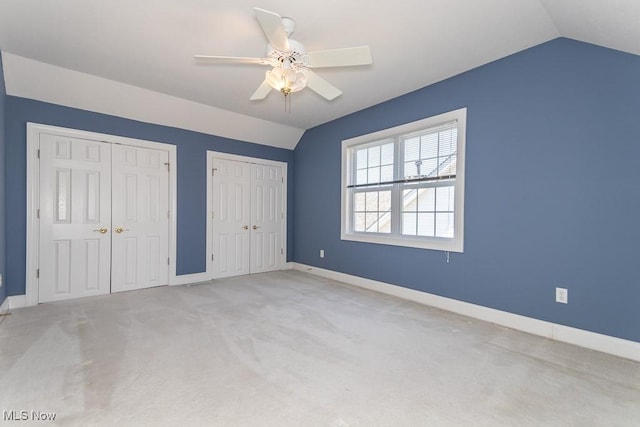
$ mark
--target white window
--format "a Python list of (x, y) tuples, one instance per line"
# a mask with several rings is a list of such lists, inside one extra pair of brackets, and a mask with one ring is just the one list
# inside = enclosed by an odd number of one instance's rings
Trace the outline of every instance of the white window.
[(389, 129), (343, 141), (342, 148), (342, 216), (341, 239), (458, 252), (463, 252), (464, 164), (466, 121), (466, 108), (457, 110)]

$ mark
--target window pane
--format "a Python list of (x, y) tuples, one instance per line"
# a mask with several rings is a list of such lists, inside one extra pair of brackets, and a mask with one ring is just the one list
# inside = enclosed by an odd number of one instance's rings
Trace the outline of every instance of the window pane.
[(436, 211), (442, 212), (443, 211), (454, 211), (454, 202), (455, 188), (452, 186), (447, 186), (445, 187), (438, 187), (436, 190)]
[(358, 212), (362, 212), (365, 211), (365, 193), (355, 193), (354, 202), (354, 210)]
[(422, 175), (429, 176), (437, 176), (438, 160), (435, 158), (429, 158), (431, 159), (426, 159), (422, 161), (421, 172)]
[(424, 236), (434, 236), (434, 227), (435, 215), (432, 213), (418, 213), (417, 235)]
[(368, 183), (379, 183), (380, 181), (380, 169), (379, 167), (376, 167), (368, 169)]
[(367, 173), (367, 169), (361, 169), (357, 171), (356, 185), (357, 184), (366, 184), (367, 182), (367, 178), (368, 174)]
[(368, 165), (369, 167), (374, 166), (379, 166), (380, 164), (380, 146), (373, 146), (375, 147), (370, 147), (368, 150)]
[(357, 165), (357, 169), (362, 169), (366, 168), (368, 164), (367, 155), (367, 150), (365, 149), (361, 149), (356, 151)]
[(417, 209), (417, 190), (413, 189), (403, 191), (402, 208), (402, 212), (408, 212), (410, 211), (415, 212)]
[(445, 157), (455, 153), (456, 149), (457, 141), (457, 129), (454, 128), (440, 132), (439, 149), (439, 154), (441, 157)]
[(379, 210), (382, 212), (387, 212), (391, 210), (391, 191), (382, 191), (380, 192), (379, 193)]
[(435, 188), (423, 188), (419, 190), (418, 201), (418, 211), (427, 211), (431, 212), (435, 211), (435, 197), (436, 193)]
[(381, 213), (379, 216), (379, 232), (384, 233), (390, 233), (391, 231), (391, 217), (390, 213)]
[(438, 132), (425, 135), (421, 136), (421, 158), (432, 158), (438, 156)]
[(364, 232), (365, 230), (365, 214), (363, 213), (356, 213), (354, 216), (354, 230), (357, 232)]
[(379, 191), (360, 191), (354, 194), (354, 231), (374, 233), (382, 232), (387, 233), (391, 233), (391, 189)]
[(417, 165), (416, 167), (415, 161), (411, 161), (413, 162), (405, 162), (404, 167), (404, 173), (403, 177), (405, 178), (415, 176), (419, 175), (418, 174)]
[(416, 213), (403, 213), (402, 218), (402, 234), (407, 235), (416, 235)]
[(436, 213), (436, 236), (443, 237), (454, 238), (454, 213)]
[(419, 138), (415, 137), (410, 139), (405, 140), (404, 144), (405, 152), (404, 156), (406, 162), (414, 162), (420, 158), (420, 151)]
[(455, 175), (456, 173), (456, 164), (457, 156), (454, 154), (445, 158), (445, 161), (443, 161), (440, 167), (441, 169), (439, 174), (442, 175)]
[(380, 179), (381, 177), (381, 182), (386, 182), (393, 181), (393, 165), (389, 165), (387, 166), (383, 166), (381, 169), (381, 174)]
[(378, 216), (377, 212), (370, 213), (368, 212), (364, 215), (366, 215), (366, 220), (365, 227), (367, 232), (376, 232), (377, 230), (377, 222)]
[(378, 192), (366, 192), (366, 210), (367, 212), (378, 211)]
[(392, 143), (388, 143), (390, 144), (386, 144), (381, 147), (381, 164), (384, 165), (393, 165), (394, 161), (394, 144)]

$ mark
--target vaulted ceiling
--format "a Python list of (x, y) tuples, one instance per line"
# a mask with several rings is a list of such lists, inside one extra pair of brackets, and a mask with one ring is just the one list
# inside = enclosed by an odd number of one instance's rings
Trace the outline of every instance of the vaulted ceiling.
[[(271, 145), (292, 149), (306, 129), (409, 92), (555, 38), (566, 37), (640, 55), (640, 0), (401, 0), (394, 2), (351, 0), (327, 0), (320, 2), (221, 0), (113, 0), (105, 1), (69, 0), (0, 0), (0, 42), (8, 94)], [(374, 64), (347, 68), (318, 69), (317, 73), (342, 90), (343, 94), (331, 102), (306, 89), (291, 96), (291, 112), (285, 112), (283, 95), (273, 90), (265, 100), (250, 102), (249, 98), (264, 78), (265, 67), (253, 65), (204, 65), (194, 62), (193, 54), (260, 57), (265, 55), (266, 40), (252, 9), (256, 6), (293, 18), (297, 24), (292, 38), (303, 43), (308, 51), (366, 45), (370, 46)]]

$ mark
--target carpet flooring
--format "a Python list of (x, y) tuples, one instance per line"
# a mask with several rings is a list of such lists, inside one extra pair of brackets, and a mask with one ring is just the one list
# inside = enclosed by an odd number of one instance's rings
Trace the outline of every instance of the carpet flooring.
[(281, 271), (176, 287), (164, 287), (47, 304), (15, 310), (0, 321), (0, 425), (25, 415), (30, 424), (47, 425), (33, 417), (55, 415), (52, 425), (91, 426), (391, 426), (640, 426), (640, 364), (635, 362), (527, 334), (296, 271)]

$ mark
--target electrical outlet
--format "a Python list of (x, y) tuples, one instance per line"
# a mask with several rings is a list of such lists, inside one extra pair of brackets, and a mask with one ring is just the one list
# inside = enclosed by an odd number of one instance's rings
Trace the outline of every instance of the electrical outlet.
[(322, 248), (320, 251), (320, 258), (324, 258), (325, 256), (325, 252)]
[(556, 291), (556, 302), (566, 304), (568, 303), (568, 290), (565, 288), (558, 288), (557, 286)]

